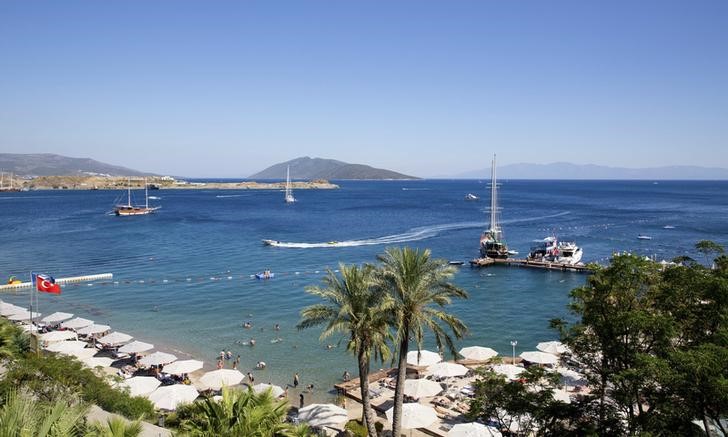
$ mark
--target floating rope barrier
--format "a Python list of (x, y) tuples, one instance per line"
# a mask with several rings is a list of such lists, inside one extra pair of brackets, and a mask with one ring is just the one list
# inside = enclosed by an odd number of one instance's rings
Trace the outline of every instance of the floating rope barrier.
[[(109, 273), (102, 274), (88, 275), (64, 278), (59, 278), (55, 280), (56, 283), (62, 285), (80, 285), (81, 282), (101, 281), (111, 279), (113, 278), (113, 274)], [(20, 283), (0, 285), (0, 291), (11, 290), (18, 290), (32, 287), (32, 282), (22, 282)]]

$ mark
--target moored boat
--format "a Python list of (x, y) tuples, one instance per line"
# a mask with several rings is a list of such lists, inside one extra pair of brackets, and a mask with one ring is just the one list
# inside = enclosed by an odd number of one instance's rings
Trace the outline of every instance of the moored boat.
[(554, 262), (561, 264), (576, 265), (580, 263), (583, 255), (583, 250), (573, 242), (562, 241), (558, 243), (558, 246), (555, 253)]
[(506, 259), (509, 255), (509, 250), (503, 238), (502, 230), (498, 222), (498, 217), (499, 209), (497, 205), (496, 159), (495, 154), (492, 161), (491, 180), (491, 193), (490, 216), (490, 224), (489, 229), (485, 230), (481, 236), (480, 241), (480, 255), (485, 258)]
[(540, 240), (536, 240), (532, 245), (529, 254), (527, 258), (531, 260), (544, 260), (553, 259), (555, 256), (555, 252), (557, 252), (558, 242), (555, 236), (550, 236)]
[(120, 216), (130, 216), (150, 214), (161, 208), (159, 207), (150, 207), (149, 204), (148, 187), (145, 180), (144, 184), (145, 188), (145, 205), (133, 205), (131, 201), (131, 189), (130, 178), (128, 181), (128, 189), (127, 204), (120, 204), (115, 206), (114, 211), (115, 215)]

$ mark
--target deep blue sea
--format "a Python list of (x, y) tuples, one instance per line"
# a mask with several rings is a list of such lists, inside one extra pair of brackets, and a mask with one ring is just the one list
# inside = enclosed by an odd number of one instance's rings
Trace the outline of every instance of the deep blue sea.
[[(121, 193), (110, 191), (42, 191), (0, 194), (0, 278), (17, 275), (25, 280), (32, 269), (60, 277), (113, 272), (113, 282), (66, 286), (60, 296), (40, 295), (40, 312), (47, 314), (60, 309), (103, 323), (169, 350), (187, 352), (212, 366), (221, 348), (242, 356), (241, 370), (246, 371), (263, 359), (269, 368), (255, 371), (256, 381), (285, 384), (299, 371), (303, 386), (312, 383), (318, 388), (315, 397), (322, 398), (346, 368), (355, 375), (355, 362), (336, 337), (320, 343), (318, 328), (299, 332), (295, 328), (301, 308), (316, 301), (304, 292), (304, 287), (318, 283), (327, 268), (338, 269), (338, 264), (372, 262), (386, 247), (405, 245), (430, 249), (436, 258), (467, 261), (453, 280), (471, 294), (469, 300), (455, 303), (450, 309), (465, 321), (471, 330), (459, 346), (484, 345), (510, 355), (510, 340), (518, 340), (517, 353), (534, 349), (537, 342), (554, 339), (557, 335), (548, 329), (549, 318), (567, 316), (568, 291), (584, 283), (583, 274), (504, 268), (471, 269), (466, 263), (478, 254), (478, 239), (487, 222), (488, 183), (475, 180), (427, 180), (423, 181), (338, 181), (340, 190), (296, 190), (297, 203), (286, 205), (281, 191), (162, 190), (151, 192), (162, 209), (155, 215), (123, 218), (107, 215)], [(606, 262), (614, 251), (629, 251), (666, 260), (685, 253), (699, 258), (691, 248), (701, 238), (728, 244), (728, 182), (576, 181), (513, 181), (502, 181), (500, 199), (502, 224), (509, 246), (525, 256), (532, 241), (553, 234), (562, 239), (574, 239), (584, 250), (584, 261)], [(345, 247), (278, 248), (262, 246), (262, 238), (297, 243), (341, 242)], [(6, 294), (2, 299), (27, 306), (28, 294)], [(258, 281), (250, 276), (265, 269), (275, 272), (274, 280)], [(467, 192), (481, 195), (481, 201), (464, 201)], [(637, 234), (651, 235), (652, 241), (637, 240)], [(255, 348), (239, 344), (255, 338)], [(243, 329), (243, 321), (252, 321), (253, 329)]]

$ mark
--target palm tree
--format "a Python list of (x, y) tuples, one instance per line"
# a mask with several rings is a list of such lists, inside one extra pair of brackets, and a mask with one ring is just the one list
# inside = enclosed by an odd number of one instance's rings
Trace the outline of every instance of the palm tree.
[(89, 426), (85, 437), (136, 437), (140, 435), (143, 429), (140, 419), (131, 423), (120, 417), (111, 417), (113, 418), (108, 418), (106, 423), (97, 422), (90, 425)]
[(284, 422), (289, 406), (286, 400), (276, 401), (269, 390), (261, 393), (256, 393), (251, 389), (241, 391), (224, 388), (223, 390), (222, 400), (217, 401), (212, 398), (183, 407), (178, 411), (178, 415), (181, 419), (180, 428), (180, 435), (199, 436), (206, 436), (213, 435), (223, 437), (249, 436), (254, 437), (281, 437), (290, 435), (294, 431), (294, 427)]
[(322, 340), (337, 333), (348, 334), (347, 350), (357, 355), (360, 387), (364, 418), (369, 436), (376, 437), (375, 417), (371, 408), (369, 392), (369, 367), (371, 359), (385, 360), (390, 358), (390, 350), (386, 341), (391, 338), (387, 313), (392, 310), (394, 301), (374, 285), (373, 278), (374, 267), (366, 264), (360, 268), (354, 265), (348, 266), (342, 264), (339, 269), (341, 273), (341, 278), (330, 270), (324, 279), (322, 287), (307, 287), (306, 292), (319, 297), (325, 302), (307, 307), (301, 313), (302, 319), (298, 326), (298, 330), (324, 324), (326, 325), (320, 337)]
[(0, 410), (0, 437), (65, 437), (80, 436), (83, 428), (83, 422), (87, 407), (74, 401), (58, 399), (52, 404), (43, 403), (27, 393), (17, 393), (12, 391), (7, 394), (4, 404)]
[(401, 419), (406, 373), (406, 357), (409, 347), (410, 337), (414, 340), (419, 351), (422, 345), (426, 329), (433, 332), (438, 349), (442, 351), (446, 347), (454, 356), (456, 352), (452, 339), (445, 330), (449, 328), (457, 339), (462, 337), (468, 329), (460, 319), (442, 310), (455, 298), (467, 298), (467, 292), (447, 282), (454, 274), (455, 270), (444, 261), (431, 258), (431, 251), (407, 248), (389, 248), (378, 258), (381, 263), (377, 273), (379, 285), (389, 292), (395, 303), (390, 322), (396, 330), (396, 339), (398, 350), (398, 368), (393, 419), (393, 436), (399, 436), (401, 431)]

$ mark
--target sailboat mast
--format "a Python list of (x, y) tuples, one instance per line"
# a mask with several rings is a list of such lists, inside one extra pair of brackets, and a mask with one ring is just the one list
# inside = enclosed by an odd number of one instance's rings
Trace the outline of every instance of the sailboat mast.
[(131, 189), (130, 176), (128, 179), (128, 201), (127, 205), (130, 206), (131, 206)]
[(490, 227), (491, 231), (495, 232), (499, 231), (497, 223), (497, 196), (496, 173), (496, 156), (495, 153), (492, 161), (491, 182), (491, 204), (490, 208), (491, 212), (490, 221)]
[(149, 209), (148, 204), (148, 186), (146, 180), (146, 178), (144, 178), (145, 192), (145, 208)]

